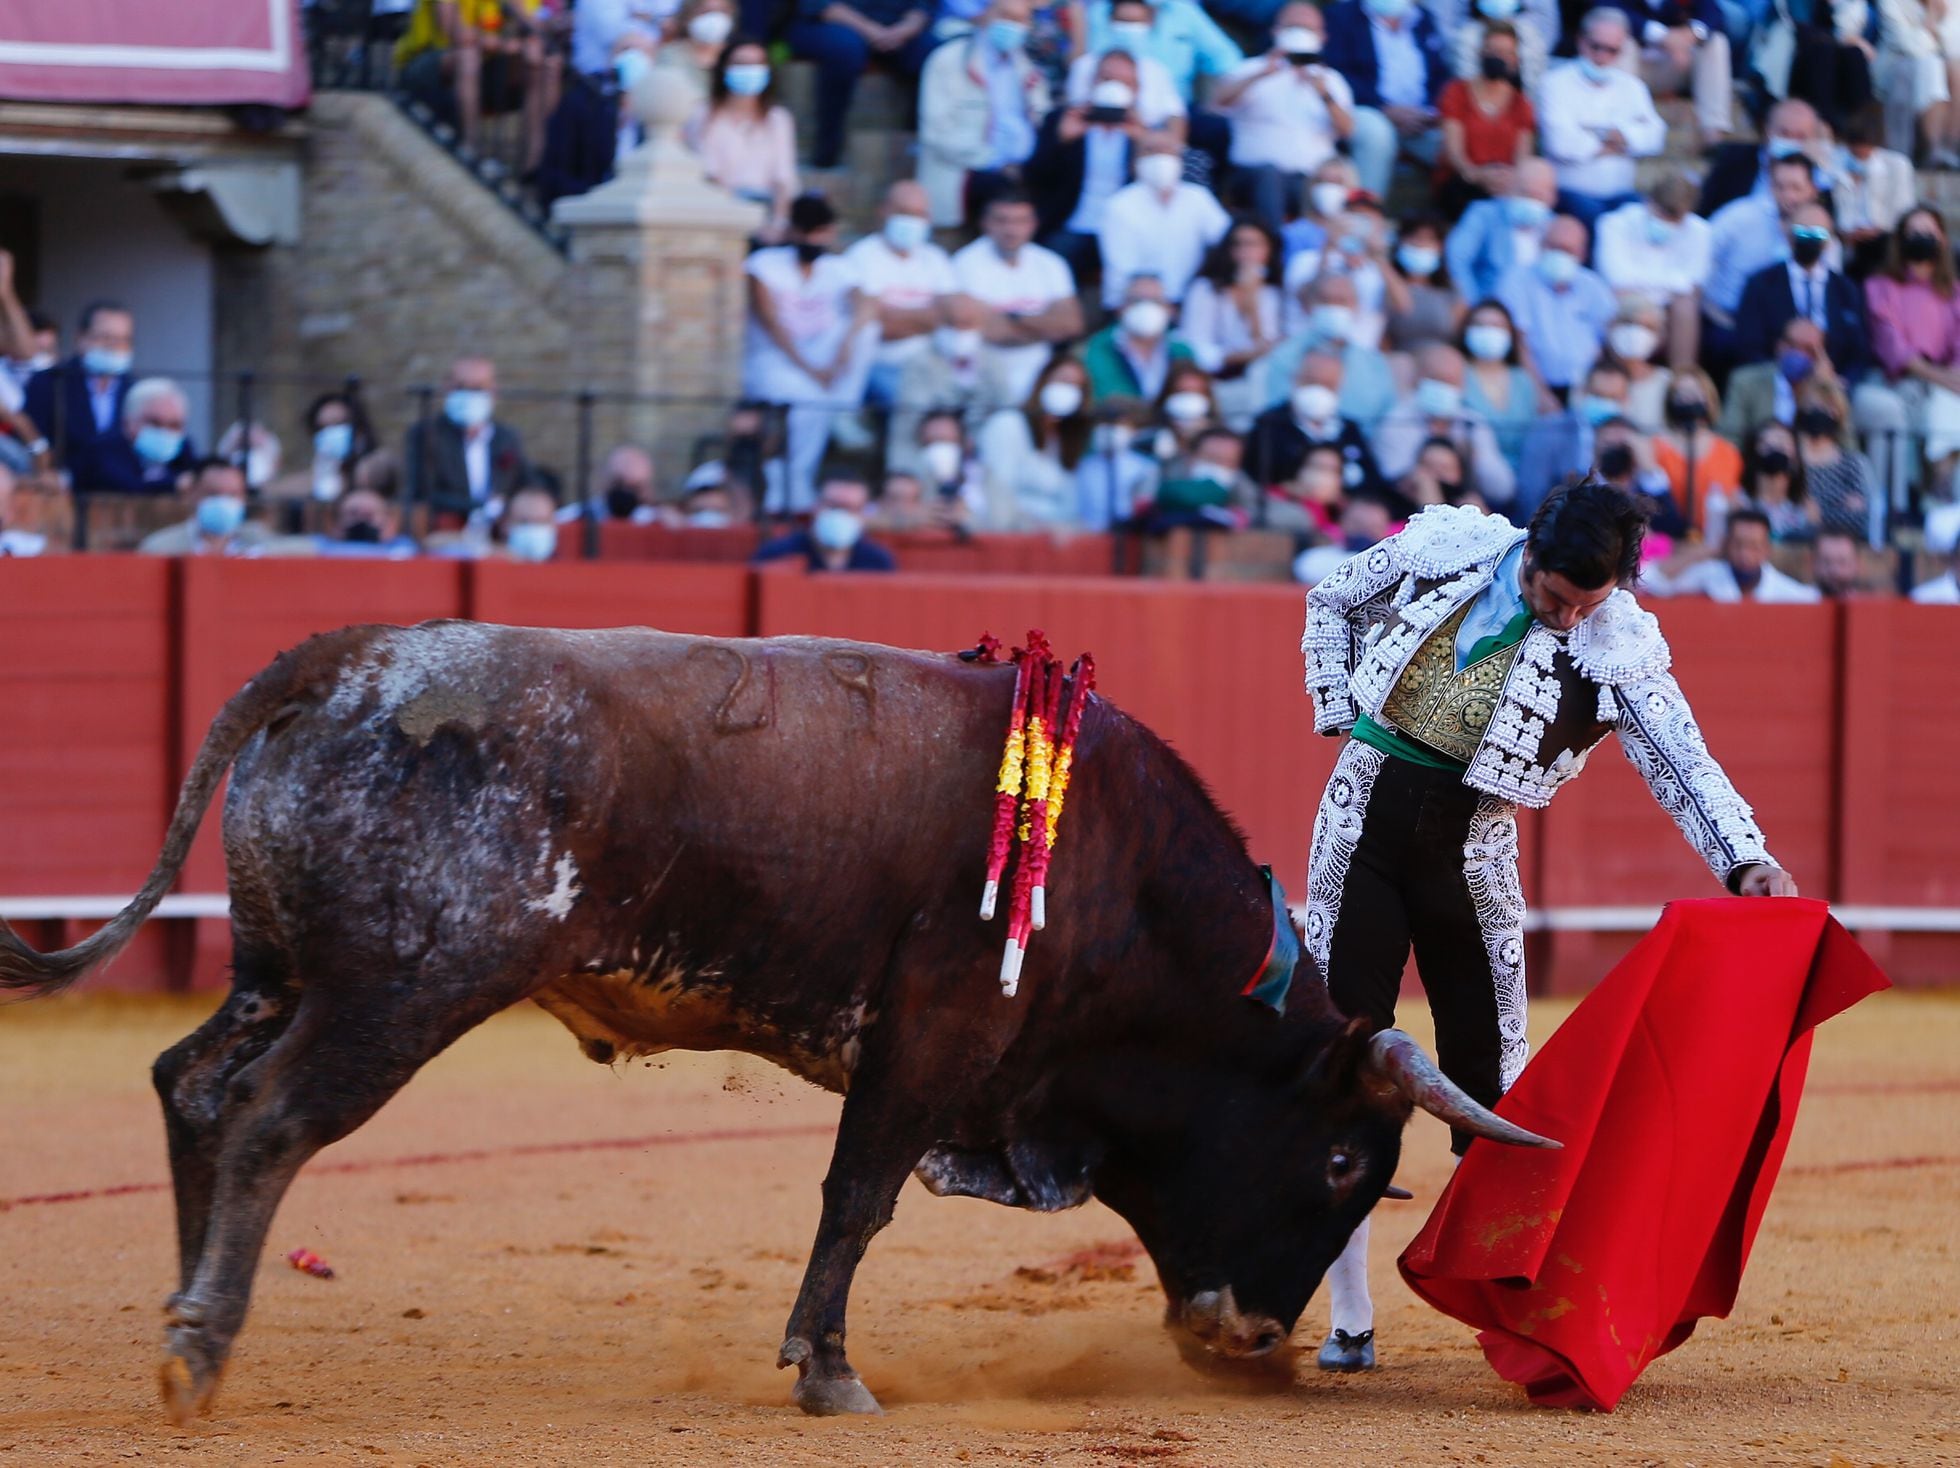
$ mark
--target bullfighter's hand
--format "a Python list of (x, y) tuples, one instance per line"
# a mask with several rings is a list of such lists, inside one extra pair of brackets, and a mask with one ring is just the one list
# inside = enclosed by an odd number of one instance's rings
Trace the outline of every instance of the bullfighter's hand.
[(1754, 864), (1744, 870), (1737, 885), (1739, 895), (1754, 897), (1795, 897), (1800, 894), (1795, 880), (1788, 872), (1776, 866), (1767, 864)]

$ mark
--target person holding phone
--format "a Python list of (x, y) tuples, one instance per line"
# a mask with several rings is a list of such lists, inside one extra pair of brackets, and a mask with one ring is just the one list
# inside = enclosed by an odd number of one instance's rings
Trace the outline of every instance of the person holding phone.
[(1326, 24), (1318, 7), (1307, 3), (1288, 3), (1275, 15), (1273, 48), (1235, 68), (1212, 95), (1212, 107), (1232, 119), (1233, 131), (1230, 155), (1233, 185), (1256, 215), (1276, 233), (1291, 215), (1301, 212), (1308, 180), (1353, 133), (1354, 96), (1345, 78), (1318, 60), (1325, 43)]

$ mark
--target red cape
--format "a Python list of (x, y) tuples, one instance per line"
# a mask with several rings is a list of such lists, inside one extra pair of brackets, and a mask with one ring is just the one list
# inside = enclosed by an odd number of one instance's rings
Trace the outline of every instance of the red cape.
[(1700, 1316), (1727, 1316), (1794, 1124), (1815, 1026), (1889, 983), (1820, 900), (1717, 899), (1671, 903), (1656, 927), (1573, 1012), (1498, 1106), (1500, 1115), (1565, 1144), (1554, 1152), (1475, 1141), (1398, 1266), (1412, 1290), (1437, 1308), (1476, 1327), (1490, 1365), (1541, 1404), (1611, 1409), (1651, 1360), (1686, 1341)]

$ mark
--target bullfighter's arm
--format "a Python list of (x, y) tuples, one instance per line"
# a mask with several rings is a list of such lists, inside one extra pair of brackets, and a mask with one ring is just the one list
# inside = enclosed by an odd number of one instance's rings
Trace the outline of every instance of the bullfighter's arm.
[(1345, 561), (1308, 592), (1306, 624), (1301, 646), (1305, 661), (1305, 685), (1315, 704), (1315, 732), (1332, 735), (1348, 732), (1357, 717), (1348, 683), (1362, 639), (1384, 600), (1405, 574), (1395, 536), (1376, 546)]
[(1738, 892), (1747, 869), (1758, 866), (1781, 871), (1769, 853), (1752, 811), (1708, 749), (1681, 688), (1670, 673), (1661, 672), (1614, 689), (1618, 705), (1616, 728), (1622, 748), (1659, 803), (1725, 886)]

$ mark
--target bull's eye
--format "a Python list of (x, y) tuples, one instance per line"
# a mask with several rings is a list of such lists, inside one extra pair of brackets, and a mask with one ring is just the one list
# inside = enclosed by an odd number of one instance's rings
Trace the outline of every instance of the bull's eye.
[(1337, 1180), (1346, 1178), (1353, 1170), (1354, 1162), (1350, 1154), (1344, 1151), (1336, 1150), (1330, 1156), (1328, 1168), (1330, 1178)]

